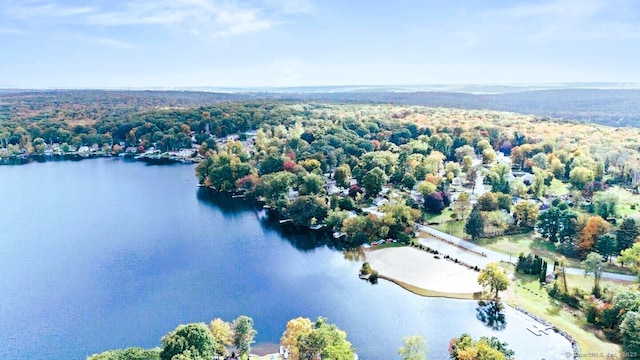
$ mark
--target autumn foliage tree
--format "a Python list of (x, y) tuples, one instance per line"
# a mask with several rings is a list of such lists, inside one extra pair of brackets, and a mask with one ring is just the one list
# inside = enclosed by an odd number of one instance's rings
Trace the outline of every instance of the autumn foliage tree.
[(478, 277), (478, 282), (481, 286), (485, 287), (489, 287), (490, 292), (496, 291), (495, 292), (494, 298), (498, 298), (499, 291), (506, 290), (509, 284), (509, 280), (505, 271), (495, 262), (491, 262), (481, 271)]
[(226, 346), (231, 345), (233, 332), (230, 324), (226, 322), (219, 318), (217, 318), (210, 322), (209, 328), (214, 338), (214, 343), (213, 350), (215, 355), (222, 356), (226, 356), (227, 354)]
[(610, 224), (599, 216), (596, 216), (589, 218), (586, 224), (581, 233), (579, 240), (578, 248), (582, 255), (588, 252), (594, 251), (596, 244), (600, 237), (608, 232), (611, 226)]
[(537, 204), (531, 201), (519, 201), (513, 208), (513, 215), (516, 221), (516, 225), (522, 228), (527, 229), (533, 229), (536, 223), (537, 217), (538, 217), (539, 207)]
[(438, 214), (442, 212), (450, 203), (449, 196), (447, 193), (439, 191), (433, 192), (426, 196), (424, 200), (424, 206), (426, 211), (433, 214)]
[(453, 338), (450, 342), (449, 351), (451, 359), (458, 360), (475, 360), (480, 359), (503, 360), (508, 360), (513, 359), (515, 352), (508, 348), (508, 344), (499, 340), (495, 337), (482, 337), (476, 341), (470, 335), (466, 333), (457, 338)]
[(309, 334), (313, 328), (311, 320), (308, 318), (298, 317), (287, 322), (286, 329), (282, 336), (280, 340), (280, 344), (284, 347), (289, 349), (290, 359), (294, 360), (298, 360), (300, 357), (300, 351), (298, 347), (298, 341), (300, 337)]
[(427, 353), (426, 342), (423, 336), (412, 336), (403, 338), (403, 346), (398, 349), (398, 353), (403, 360), (427, 360)]
[(352, 360), (354, 356), (354, 350), (351, 344), (346, 338), (346, 333), (338, 328), (335, 324), (329, 324), (326, 318), (319, 317), (312, 326), (311, 331), (305, 334), (301, 334), (298, 338), (298, 347), (301, 358), (312, 360), (330, 359), (341, 360)]

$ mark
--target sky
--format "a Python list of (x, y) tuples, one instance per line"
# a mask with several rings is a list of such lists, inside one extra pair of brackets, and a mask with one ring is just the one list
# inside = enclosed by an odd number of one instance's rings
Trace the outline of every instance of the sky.
[(418, 0), (246, 0), (0, 0), (0, 88), (179, 88), (202, 87), (262, 87), (427, 84), (524, 84), (586, 82), (640, 82), (640, 0), (551, 0), (529, 1), (466, 0), (452, 1)]

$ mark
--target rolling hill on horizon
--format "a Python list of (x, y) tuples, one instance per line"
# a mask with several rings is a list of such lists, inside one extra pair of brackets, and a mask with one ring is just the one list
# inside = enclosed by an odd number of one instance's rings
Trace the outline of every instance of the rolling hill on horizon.
[[(198, 91), (192, 90), (32, 90), (8, 89), (0, 90), (0, 113), (4, 119), (21, 115), (27, 107), (30, 113), (41, 113), (49, 114), (63, 107), (98, 106), (131, 111), (162, 107), (197, 107), (219, 102), (269, 100), (304, 102), (369, 103), (382, 103), (468, 109), (481, 109), (512, 112), (572, 121), (578, 121), (618, 127), (640, 127), (640, 89), (630, 84), (586, 84), (513, 86), (493, 85), (473, 86), (453, 85), (389, 87), (363, 86), (290, 88), (261, 89), (257, 88), (209, 88)], [(566, 89), (560, 86), (573, 86)]]

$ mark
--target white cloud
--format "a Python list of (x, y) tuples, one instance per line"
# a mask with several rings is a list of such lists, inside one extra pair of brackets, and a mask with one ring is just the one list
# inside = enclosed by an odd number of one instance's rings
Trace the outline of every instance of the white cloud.
[(11, 17), (21, 19), (40, 17), (52, 17), (56, 18), (71, 17), (90, 13), (96, 10), (94, 9), (96, 8), (84, 6), (82, 7), (66, 6), (61, 5), (53, 1), (29, 0), (25, 1), (7, 1), (5, 5), (2, 8), (2, 12)]
[(313, 4), (308, 0), (266, 0), (268, 4), (277, 8), (287, 14), (305, 13), (309, 13), (313, 12), (314, 8)]
[(158, 0), (156, 1), (141, 1), (129, 3), (123, 8), (115, 11), (89, 14), (85, 19), (88, 24), (108, 26), (135, 25), (159, 25), (172, 26), (198, 37), (210, 40), (248, 33), (254, 33), (269, 29), (278, 22), (268, 18), (258, 8), (250, 8), (240, 7), (234, 2), (223, 2), (211, 0), (178, 0), (174, 1)]
[(188, 18), (197, 15), (197, 8), (185, 6), (185, 1), (166, 2), (168, 1), (157, 1), (155, 2), (134, 2), (128, 3), (126, 7), (122, 9), (114, 11), (96, 12), (88, 15), (84, 20), (87, 24), (94, 25), (114, 26), (129, 25), (163, 25), (174, 24), (186, 21)]
[(51, 22), (56, 23), (70, 23), (75, 25), (116, 27), (121, 26), (166, 26), (207, 39), (221, 38), (242, 34), (259, 32), (270, 28), (279, 23), (278, 14), (287, 14), (309, 12), (313, 8), (307, 0), (265, 0), (270, 8), (251, 7), (235, 1), (217, 0), (145, 0), (114, 2), (107, 8), (67, 6), (54, 0), (27, 0), (21, 1), (9, 0), (4, 3), (0, 2), (0, 11), (12, 19), (26, 21), (36, 19), (41, 23)]
[(522, 39), (538, 42), (594, 40), (599, 39), (619, 39), (640, 37), (640, 25), (633, 23), (619, 22), (615, 16), (611, 16), (608, 12), (615, 11), (621, 11), (614, 2), (602, 0), (552, 0), (534, 4), (509, 7), (482, 13), (481, 16), (497, 24), (506, 24), (511, 25), (510, 29), (521, 29), (524, 34)]
[(488, 12), (487, 15), (504, 17), (518, 17), (547, 16), (570, 18), (580, 18), (589, 17), (597, 13), (607, 5), (607, 1), (587, 0), (553, 0), (531, 5), (524, 5), (506, 8)]
[(86, 40), (86, 42), (111, 48), (122, 50), (128, 50), (138, 48), (133, 44), (127, 42), (115, 39), (107, 38), (91, 38)]
[(215, 17), (216, 22), (219, 26), (219, 27), (211, 29), (209, 35), (213, 38), (222, 37), (226, 37), (239, 34), (255, 32), (268, 29), (276, 23), (270, 20), (260, 19), (256, 11), (254, 10), (240, 10), (232, 11), (224, 10), (218, 12)]

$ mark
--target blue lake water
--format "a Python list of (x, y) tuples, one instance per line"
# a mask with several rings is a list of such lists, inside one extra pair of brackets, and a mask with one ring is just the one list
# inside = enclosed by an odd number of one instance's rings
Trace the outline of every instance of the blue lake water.
[(310, 317), (324, 316), (347, 332), (361, 359), (394, 359), (403, 336), (418, 334), (426, 337), (430, 359), (446, 359), (449, 340), (465, 331), (475, 336), (494, 335), (509, 343), (519, 359), (565, 359), (570, 343), (555, 334), (538, 337), (528, 332), (529, 320), (514, 310), (505, 308), (506, 325), (503, 330), (493, 330), (477, 319), (477, 302), (419, 297), (385, 281), (372, 286), (356, 277), (361, 262), (347, 260), (344, 255), (323, 245), (323, 239), (284, 233), (259, 210), (240, 200), (231, 200), (199, 191), (192, 165), (151, 166), (119, 159), (105, 158), (71, 162), (53, 162), (0, 167), (0, 337), (0, 359), (83, 359), (89, 355), (110, 349), (134, 346), (159, 347), (161, 337), (182, 323), (208, 321), (218, 317), (230, 321), (243, 314), (254, 318), (258, 343), (277, 343), (288, 320), (299, 316)]

